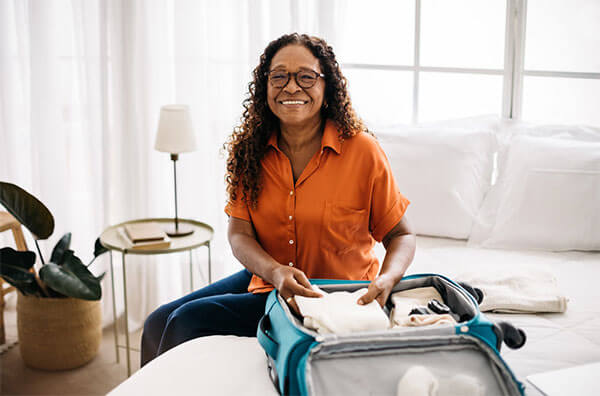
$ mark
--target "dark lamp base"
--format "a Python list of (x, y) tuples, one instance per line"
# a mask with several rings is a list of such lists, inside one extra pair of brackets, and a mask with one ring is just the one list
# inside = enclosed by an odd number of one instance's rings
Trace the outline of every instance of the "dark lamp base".
[(181, 237), (190, 235), (195, 231), (191, 228), (180, 224), (178, 228), (176, 229), (174, 224), (164, 228), (164, 230), (170, 238), (171, 237)]

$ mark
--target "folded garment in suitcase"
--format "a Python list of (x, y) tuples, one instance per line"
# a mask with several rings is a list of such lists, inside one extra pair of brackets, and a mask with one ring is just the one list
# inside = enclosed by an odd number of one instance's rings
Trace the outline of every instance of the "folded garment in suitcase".
[[(467, 285), (462, 286), (444, 276), (435, 274), (419, 274), (405, 277), (394, 288), (391, 293), (425, 287), (434, 287), (458, 319), (455, 325), (395, 328), (385, 330), (344, 334), (320, 334), (302, 325), (302, 318), (293, 313), (276, 290), (270, 292), (257, 333), (258, 340), (267, 355), (270, 376), (281, 395), (400, 395), (401, 380), (409, 381), (412, 367), (412, 373), (425, 370), (435, 380), (440, 395), (444, 394), (443, 387), (461, 378), (473, 379), (484, 395), (523, 395), (525, 390), (499, 354), (503, 340), (510, 348), (518, 348), (525, 343), (525, 333), (505, 322), (492, 323), (479, 311), (478, 304), (482, 297), (481, 293)], [(310, 280), (325, 292), (346, 291), (352, 292), (368, 285), (369, 281)], [(383, 309), (388, 313), (393, 309), (391, 297)]]

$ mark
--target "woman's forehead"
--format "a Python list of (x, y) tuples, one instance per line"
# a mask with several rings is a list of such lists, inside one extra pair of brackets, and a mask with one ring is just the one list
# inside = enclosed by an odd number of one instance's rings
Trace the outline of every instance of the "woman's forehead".
[(288, 45), (278, 50), (271, 62), (271, 69), (280, 68), (285, 68), (289, 70), (296, 70), (302, 68), (306, 68), (321, 72), (319, 60), (305, 47), (301, 45)]

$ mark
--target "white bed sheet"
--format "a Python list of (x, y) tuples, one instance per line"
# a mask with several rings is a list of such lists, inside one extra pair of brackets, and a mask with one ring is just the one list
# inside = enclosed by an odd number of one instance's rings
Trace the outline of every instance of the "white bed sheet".
[[(440, 273), (454, 278), (462, 272), (477, 270), (486, 271), (502, 269), (514, 272), (526, 267), (543, 268), (553, 273), (557, 277), (559, 287), (570, 300), (565, 314), (486, 314), (491, 320), (506, 320), (524, 329), (527, 335), (527, 342), (523, 348), (513, 351), (503, 346), (502, 355), (519, 379), (526, 383), (526, 395), (539, 395), (538, 391), (526, 382), (525, 375), (600, 361), (600, 252), (546, 252), (482, 249), (467, 247), (465, 241), (438, 238), (418, 237), (416, 257), (408, 273)], [(175, 394), (180, 395), (195, 394), (218, 395), (276, 395), (277, 393), (268, 376), (265, 355), (255, 338), (227, 336), (214, 336), (192, 340), (173, 349), (151, 362), (113, 390), (109, 395), (154, 395)], [(378, 255), (384, 253), (379, 248)]]

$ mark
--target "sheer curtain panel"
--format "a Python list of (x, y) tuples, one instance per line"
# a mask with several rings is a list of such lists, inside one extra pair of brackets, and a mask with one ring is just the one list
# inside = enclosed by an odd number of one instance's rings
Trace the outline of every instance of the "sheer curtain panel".
[[(0, 8), (0, 179), (20, 185), (43, 201), (55, 215), (56, 227), (53, 237), (40, 243), (44, 257), (49, 257), (53, 246), (65, 232), (73, 232), (72, 247), (84, 261), (91, 261), (94, 241), (106, 226), (134, 218), (174, 216), (172, 168), (168, 155), (155, 151), (153, 147), (160, 106), (177, 102), (190, 105), (199, 145), (198, 151), (181, 155), (178, 166), (179, 216), (204, 221), (214, 227), (213, 254), (213, 279), (218, 279), (242, 268), (231, 253), (226, 237), (227, 217), (223, 211), (225, 197), (223, 143), (239, 121), (251, 74), (266, 43), (284, 33), (297, 31), (320, 35), (335, 42), (334, 17), (344, 8), (337, 2), (301, 1), (167, 0), (13, 0), (1, 0)], [(143, 257), (128, 256), (127, 268), (130, 329), (139, 328), (148, 314), (158, 306), (188, 292), (187, 254)], [(194, 253), (196, 287), (205, 286), (207, 257), (205, 248)], [(104, 325), (112, 324), (112, 301), (110, 279), (108, 275), (103, 282)], [(123, 312), (120, 255), (114, 254), (118, 314)], [(89, 268), (96, 274), (110, 270), (108, 253)], [(2, 239), (0, 245), (10, 245), (10, 241)]]

